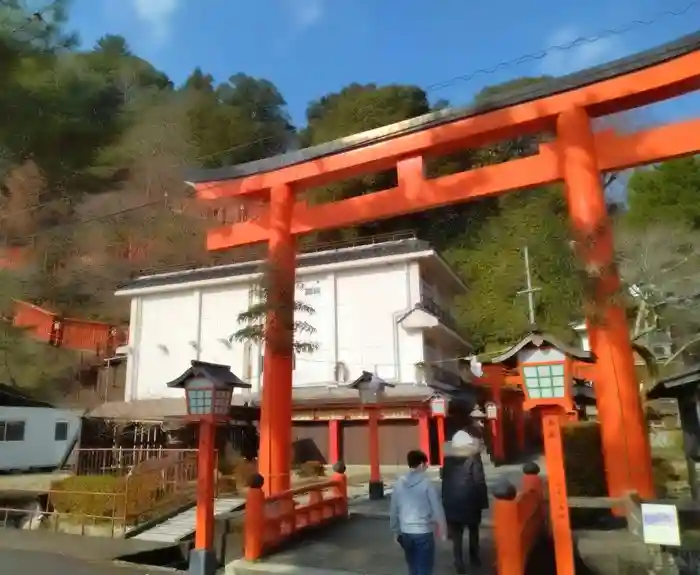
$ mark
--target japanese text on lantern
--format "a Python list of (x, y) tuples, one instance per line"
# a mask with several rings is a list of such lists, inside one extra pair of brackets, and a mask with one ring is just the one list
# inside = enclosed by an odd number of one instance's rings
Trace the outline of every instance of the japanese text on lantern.
[[(564, 520), (568, 517), (568, 503), (566, 494), (564, 490), (564, 485), (560, 482), (550, 483), (550, 503), (553, 507), (557, 519)], [(554, 418), (548, 417), (544, 419), (546, 441), (551, 445), (559, 444), (558, 450), (561, 450), (561, 442), (560, 423)]]

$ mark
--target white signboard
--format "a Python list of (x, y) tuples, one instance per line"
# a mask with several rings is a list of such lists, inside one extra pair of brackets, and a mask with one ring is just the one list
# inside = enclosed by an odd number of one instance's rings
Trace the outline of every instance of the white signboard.
[(643, 529), (643, 535), (645, 544), (653, 545), (674, 546), (680, 546), (681, 542), (677, 508), (673, 505), (655, 504), (642, 503), (641, 506)]

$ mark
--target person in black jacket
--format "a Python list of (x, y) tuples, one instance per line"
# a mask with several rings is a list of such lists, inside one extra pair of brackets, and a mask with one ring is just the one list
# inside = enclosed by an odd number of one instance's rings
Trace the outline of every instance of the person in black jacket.
[(483, 510), (488, 508), (488, 497), (483, 463), (481, 457), (482, 441), (463, 430), (456, 433), (451, 442), (446, 443), (444, 449), (444, 462), (442, 472), (442, 498), (445, 511), (449, 537), (452, 540), (455, 566), (458, 574), (466, 573), (463, 551), (463, 539), (465, 527), (469, 534), (469, 556), (471, 565), (480, 566), (479, 533)]

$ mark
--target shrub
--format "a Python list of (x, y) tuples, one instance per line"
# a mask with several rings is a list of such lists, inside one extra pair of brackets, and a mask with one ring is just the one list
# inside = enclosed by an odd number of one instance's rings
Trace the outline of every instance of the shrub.
[(149, 473), (137, 474), (128, 477), (116, 477), (108, 475), (88, 476), (72, 476), (52, 484), (49, 500), (53, 508), (59, 513), (100, 518), (116, 518), (125, 520), (129, 523), (146, 519), (157, 514), (166, 506), (176, 506), (188, 499), (187, 494), (181, 491), (174, 493), (167, 493), (161, 471)]
[(103, 476), (72, 476), (52, 484), (49, 499), (50, 504), (57, 512), (79, 516), (108, 517), (124, 517), (126, 494), (126, 477)]
[(600, 426), (598, 422), (587, 421), (566, 424), (563, 429), (563, 446), (568, 495), (574, 497), (603, 497), (607, 496), (605, 469), (600, 432)]
[(248, 487), (250, 481), (253, 475), (257, 473), (257, 466), (256, 462), (245, 459), (239, 459), (236, 463), (233, 470), (233, 476), (235, 480), (236, 488), (240, 490)]
[(323, 463), (318, 461), (308, 461), (301, 464), (296, 471), (298, 476), (301, 478), (316, 478), (325, 476), (325, 467)]

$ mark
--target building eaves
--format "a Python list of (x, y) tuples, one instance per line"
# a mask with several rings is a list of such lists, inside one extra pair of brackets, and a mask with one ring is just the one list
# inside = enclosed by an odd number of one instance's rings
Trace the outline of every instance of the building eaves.
[[(301, 268), (326, 265), (347, 262), (429, 251), (434, 251), (430, 244), (425, 241), (414, 239), (366, 245), (353, 248), (298, 254), (297, 259), (297, 267)], [(116, 292), (128, 291), (177, 284), (184, 284), (208, 280), (231, 278), (250, 275), (261, 272), (264, 260), (256, 260), (211, 267), (203, 268), (138, 277), (120, 286)]]

